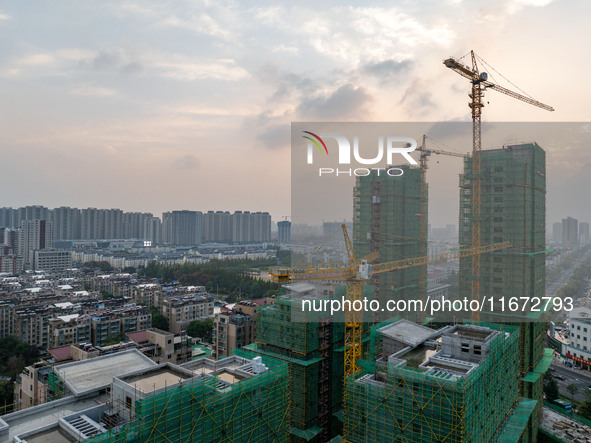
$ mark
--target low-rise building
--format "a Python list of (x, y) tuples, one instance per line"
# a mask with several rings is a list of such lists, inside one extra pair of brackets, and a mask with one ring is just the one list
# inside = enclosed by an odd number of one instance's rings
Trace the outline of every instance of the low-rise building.
[(569, 332), (568, 343), (565, 347), (565, 353), (567, 358), (571, 359), (576, 366), (591, 370), (591, 309), (585, 308), (575, 308), (570, 314), (568, 324)]

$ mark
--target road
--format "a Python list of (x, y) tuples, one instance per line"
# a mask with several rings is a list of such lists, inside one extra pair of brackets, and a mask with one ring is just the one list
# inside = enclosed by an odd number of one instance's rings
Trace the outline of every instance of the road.
[(591, 373), (587, 371), (572, 369), (567, 367), (560, 363), (552, 363), (550, 368), (555, 369), (554, 376), (558, 375), (562, 376), (566, 379), (564, 380), (557, 379), (560, 394), (564, 395), (569, 399), (571, 398), (571, 394), (567, 391), (566, 387), (571, 384), (573, 384), (577, 387), (577, 391), (574, 397), (575, 401), (580, 402), (584, 401), (586, 398), (586, 391), (591, 385)]
[(576, 259), (571, 264), (567, 270), (563, 270), (559, 273), (555, 279), (546, 282), (546, 296), (555, 296), (557, 291), (568, 283), (568, 281), (574, 272), (575, 268), (576, 268), (586, 259), (591, 255), (591, 250), (584, 252), (583, 256)]

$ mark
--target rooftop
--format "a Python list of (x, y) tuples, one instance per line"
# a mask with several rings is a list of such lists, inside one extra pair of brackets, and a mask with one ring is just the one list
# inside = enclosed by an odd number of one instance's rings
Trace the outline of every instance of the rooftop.
[[(107, 398), (106, 394), (97, 394), (92, 396), (80, 399), (73, 396), (50, 402), (5, 415), (0, 418), (0, 430), (2, 429), (3, 421), (9, 426), (8, 432), (9, 442), (13, 442), (13, 437), (30, 431), (36, 429), (40, 429), (55, 424), (61, 418), (77, 412), (79, 412), (106, 402)], [(66, 442), (69, 440), (59, 440), (57, 435), (50, 433), (46, 440), (35, 440), (39, 442), (56, 443)], [(49, 437), (55, 438), (52, 441)]]
[(86, 360), (56, 366), (54, 369), (58, 375), (75, 395), (79, 395), (86, 392), (107, 387), (111, 382), (114, 376), (137, 370), (146, 369), (157, 365), (154, 362), (137, 350), (133, 349), (131, 350), (117, 353)]
[(142, 392), (146, 393), (155, 391), (178, 383), (191, 377), (186, 374), (175, 370), (170, 367), (165, 366), (152, 371), (146, 372), (147, 373), (121, 378), (127, 383), (133, 386)]
[(408, 320), (403, 319), (396, 322), (378, 329), (385, 336), (391, 338), (413, 347), (417, 346), (438, 332), (428, 327), (419, 325)]

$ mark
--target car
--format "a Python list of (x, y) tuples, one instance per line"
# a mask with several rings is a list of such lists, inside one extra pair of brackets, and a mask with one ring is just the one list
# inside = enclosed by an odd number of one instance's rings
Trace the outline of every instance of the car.
[(564, 382), (565, 378), (565, 377), (561, 375), (557, 375), (554, 377), (560, 380), (563, 380)]

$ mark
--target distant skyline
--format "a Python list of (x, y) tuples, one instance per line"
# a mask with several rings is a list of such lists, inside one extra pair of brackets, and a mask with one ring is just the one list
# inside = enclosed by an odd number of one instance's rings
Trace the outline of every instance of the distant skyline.
[[(0, 4), (0, 178), (0, 206), (18, 207), (29, 205), (112, 208), (158, 215), (171, 210), (236, 210), (269, 211), (275, 221), (290, 215), (290, 122), (301, 121), (469, 121), (468, 82), (444, 67), (441, 60), (474, 50), (496, 69), (488, 71), (493, 81), (518, 91), (505, 77), (538, 100), (557, 109), (550, 113), (487, 90), (483, 121), (589, 122), (591, 85), (581, 79), (589, 70), (588, 57), (583, 57), (583, 45), (591, 39), (589, 2), (540, 0), (409, 2), (300, 2), (176, 1), (172, 2), (106, 1), (99, 3), (68, 1), (56, 3), (8, 0)], [(549, 225), (569, 215), (581, 220), (591, 220), (591, 205), (584, 205), (590, 185), (591, 145), (554, 149), (540, 143), (547, 152)], [(430, 221), (434, 227), (458, 223), (458, 178), (462, 159), (441, 158), (439, 168), (430, 169), (431, 194)], [(471, 146), (453, 146), (459, 152), (468, 152)], [(484, 136), (483, 148), (495, 146)]]

